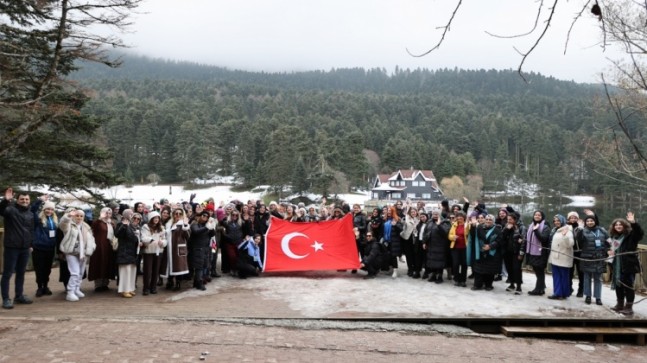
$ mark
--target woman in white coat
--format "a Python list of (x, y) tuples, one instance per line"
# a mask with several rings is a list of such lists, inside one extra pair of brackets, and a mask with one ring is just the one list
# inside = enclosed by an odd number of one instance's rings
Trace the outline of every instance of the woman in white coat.
[(549, 260), (552, 269), (553, 287), (553, 294), (547, 297), (550, 299), (559, 300), (568, 298), (571, 294), (570, 271), (573, 265), (573, 252), (574, 240), (572, 227), (566, 223), (565, 217), (558, 214), (553, 219), (554, 227), (551, 232), (551, 250)]
[(167, 244), (165, 229), (161, 222), (161, 215), (156, 211), (148, 213), (148, 223), (144, 224), (142, 228), (141, 239), (143, 246), (143, 295), (156, 294), (157, 282), (159, 278), (162, 253)]
[(84, 221), (85, 213), (81, 210), (72, 210), (65, 215), (61, 220), (59, 227), (64, 234), (60, 247), (61, 252), (64, 253), (70, 274), (70, 278), (67, 287), (66, 301), (77, 301), (85, 296), (81, 289), (81, 283), (86, 267), (86, 263), (95, 250), (96, 246), (91, 227)]

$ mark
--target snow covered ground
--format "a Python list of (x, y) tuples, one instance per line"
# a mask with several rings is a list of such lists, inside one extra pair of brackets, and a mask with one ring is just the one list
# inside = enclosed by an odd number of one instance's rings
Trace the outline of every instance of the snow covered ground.
[[(261, 188), (256, 188), (251, 191), (236, 192), (231, 190), (231, 186), (227, 185), (219, 185), (206, 188), (192, 189), (186, 189), (182, 186), (176, 185), (137, 185), (130, 187), (120, 185), (104, 189), (97, 189), (96, 191), (102, 193), (106, 198), (119, 200), (132, 205), (136, 202), (143, 202), (150, 206), (155, 202), (159, 202), (162, 199), (167, 199), (172, 202), (180, 202), (189, 200), (191, 194), (195, 192), (196, 196), (195, 201), (203, 201), (213, 197), (217, 204), (221, 202), (226, 203), (233, 200), (238, 200), (244, 202), (250, 199), (261, 199), (267, 189)], [(368, 198), (368, 192), (364, 193), (340, 194), (337, 196), (352, 205), (356, 203), (363, 205)], [(78, 202), (74, 196), (70, 194), (62, 194), (52, 193), (56, 198), (65, 200), (67, 204), (80, 206), (81, 202)], [(44, 193), (50, 193), (47, 188), (42, 188), (37, 190)], [(315, 196), (308, 196), (312, 199)]]
[[(586, 305), (583, 298), (572, 297), (561, 301), (546, 299), (552, 292), (552, 276), (547, 276), (546, 296), (530, 296), (526, 293), (534, 287), (535, 279), (532, 273), (524, 273), (524, 295), (517, 295), (505, 291), (505, 282), (496, 282), (494, 291), (470, 291), (471, 279), (467, 288), (459, 288), (448, 282), (437, 284), (406, 276), (406, 269), (400, 267), (400, 277), (395, 279), (382, 273), (376, 279), (362, 280), (365, 273), (331, 272), (275, 273), (244, 280), (228, 277), (222, 277), (207, 285), (207, 291), (188, 290), (169, 299), (173, 301), (223, 293), (231, 289), (249, 289), (262, 299), (283, 301), (292, 309), (309, 318), (364, 317), (455, 317), (459, 318), (474, 317), (550, 317), (602, 319), (624, 317), (609, 310), (615, 303), (615, 292), (604, 286), (602, 296), (604, 306)], [(634, 306), (635, 318), (647, 318), (647, 301)], [(643, 297), (637, 295), (636, 302)]]

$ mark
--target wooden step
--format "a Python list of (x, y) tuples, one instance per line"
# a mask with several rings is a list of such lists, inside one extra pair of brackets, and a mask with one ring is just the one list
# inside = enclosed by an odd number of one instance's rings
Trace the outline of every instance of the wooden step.
[(512, 337), (522, 335), (595, 335), (596, 343), (603, 343), (605, 335), (629, 335), (636, 336), (636, 345), (645, 345), (645, 336), (647, 333), (647, 328), (621, 327), (548, 327), (526, 326), (502, 326), (501, 331), (505, 336)]

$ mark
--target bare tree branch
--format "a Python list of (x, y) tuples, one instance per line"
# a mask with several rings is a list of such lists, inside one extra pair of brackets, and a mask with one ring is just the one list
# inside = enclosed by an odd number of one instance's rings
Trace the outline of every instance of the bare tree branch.
[(530, 49), (524, 53), (521, 61), (517, 70), (522, 79), (527, 83), (528, 81), (524, 76), (522, 70), (524, 64), (528, 56), (531, 54), (541, 41), (547, 32), (548, 29), (551, 24), (555, 11), (557, 4), (560, 0), (554, 0), (554, 2), (550, 10), (551, 10), (548, 18), (545, 22), (545, 25), (542, 32)]
[(443, 42), (448, 31), (449, 31), (454, 18), (462, 3), (462, 0), (459, 0), (447, 24), (443, 27), (439, 27), (438, 29), (444, 29), (441, 38), (437, 44), (426, 52), (419, 54), (414, 54), (410, 52), (408, 48), (406, 50), (408, 54), (414, 57), (422, 57), (427, 55), (433, 51), (439, 48)]
[(491, 36), (498, 38), (502, 38), (506, 39), (522, 37), (530, 35), (533, 32), (537, 29), (537, 25), (538, 25), (542, 10), (544, 1), (540, 0), (539, 6), (537, 10), (537, 13), (534, 24), (531, 30), (525, 33), (515, 35), (507, 36), (498, 35), (485, 31), (485, 33)]

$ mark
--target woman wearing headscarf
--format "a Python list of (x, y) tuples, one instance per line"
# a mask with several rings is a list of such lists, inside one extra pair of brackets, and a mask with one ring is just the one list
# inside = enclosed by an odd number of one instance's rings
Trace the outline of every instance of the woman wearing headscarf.
[(571, 295), (570, 274), (570, 270), (573, 265), (573, 251), (574, 239), (571, 225), (567, 224), (566, 218), (562, 214), (557, 214), (553, 219), (554, 228), (551, 231), (551, 247), (549, 261), (551, 263), (553, 283), (553, 294), (548, 297), (550, 299), (561, 300), (567, 298)]
[(593, 280), (594, 288), (593, 295), (596, 299), (596, 305), (602, 305), (601, 296), (601, 276), (607, 269), (605, 257), (608, 257), (609, 245), (608, 240), (609, 236), (607, 231), (599, 225), (597, 217), (593, 212), (588, 212), (584, 220), (585, 224), (583, 228), (578, 231), (576, 238), (581, 249), (581, 268), (584, 274), (584, 292), (586, 304), (591, 304), (591, 280)]
[(638, 242), (643, 239), (644, 233), (641, 227), (635, 220), (634, 214), (628, 211), (626, 219), (618, 218), (613, 221), (609, 230), (611, 249), (611, 255), (613, 256), (611, 289), (616, 291), (617, 305), (611, 308), (613, 310), (627, 316), (633, 315), (633, 305), (635, 297), (634, 285), (635, 274), (640, 272), (640, 264), (638, 259), (637, 248)]
[(471, 264), (475, 276), (473, 290), (479, 290), (484, 289), (490, 292), (493, 288), (494, 275), (500, 271), (502, 261), (500, 248), (502, 239), (501, 230), (500, 226), (495, 225), (495, 215), (487, 214), (484, 219), (484, 223), (478, 225), (474, 233), (474, 239), (469, 242), (474, 244), (472, 250), (473, 255), (469, 255), (468, 259), (473, 262)]
[(88, 259), (94, 252), (96, 245), (89, 225), (84, 222), (85, 213), (79, 209), (70, 212), (61, 219), (60, 228), (64, 235), (60, 245), (61, 252), (65, 254), (66, 259), (70, 276), (67, 286), (67, 290), (66, 301), (78, 301), (86, 295), (80, 289), (83, 276)]
[[(55, 213), (55, 204), (47, 200), (48, 197), (44, 196), (37, 200), (31, 207), (35, 217), (35, 231), (32, 246), (32, 260), (38, 287), (35, 296), (40, 297), (44, 295), (53, 295), (48, 286), (49, 278), (52, 268), (52, 264), (56, 250), (56, 232), (58, 225), (58, 219)], [(44, 207), (39, 212), (40, 206)]]
[(116, 253), (116, 263), (118, 267), (119, 282), (118, 285), (118, 292), (125, 298), (132, 298), (135, 294), (135, 287), (137, 275), (136, 263), (140, 245), (140, 234), (139, 223), (142, 217), (128, 208), (122, 212), (122, 219), (116, 228), (115, 235), (118, 239), (118, 247)]
[(550, 229), (545, 220), (545, 215), (543, 211), (536, 210), (533, 214), (532, 222), (528, 227), (526, 235), (525, 247), (526, 263), (532, 267), (536, 277), (536, 281), (535, 288), (527, 293), (530, 295), (540, 296), (545, 294), (545, 271), (547, 264), (549, 254), (550, 240)]
[(522, 265), (525, 248), (525, 241), (526, 231), (524, 225), (520, 221), (520, 216), (516, 211), (507, 215), (507, 222), (503, 229), (502, 235), (503, 241), (503, 258), (508, 274), (509, 285), (505, 290), (509, 292), (514, 292), (515, 295), (521, 295), (522, 291), (521, 286), (523, 282), (522, 277)]
[(90, 281), (94, 281), (95, 292), (109, 291), (109, 283), (111, 279), (115, 279), (116, 274), (115, 253), (112, 246), (112, 241), (114, 237), (114, 232), (115, 226), (112, 217), (113, 210), (109, 207), (101, 208), (99, 218), (92, 223), (92, 231), (97, 247), (90, 260), (88, 279)]
[(167, 267), (163, 277), (167, 278), (166, 290), (172, 289), (178, 292), (181, 288), (181, 276), (189, 273), (188, 260), (188, 248), (187, 244), (190, 234), (190, 225), (186, 217), (184, 208), (179, 207), (172, 210), (171, 218), (167, 223), (165, 227), (166, 232), (167, 250)]

